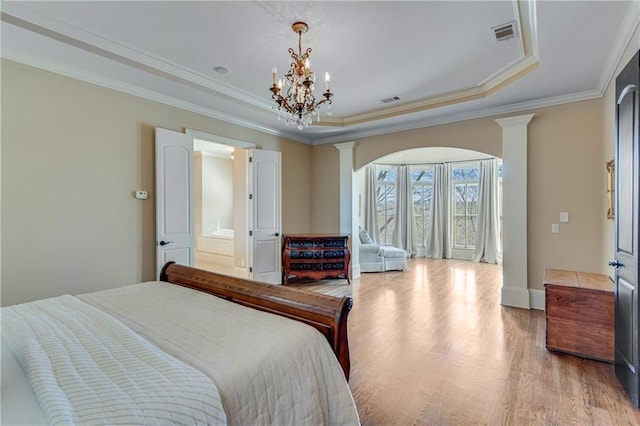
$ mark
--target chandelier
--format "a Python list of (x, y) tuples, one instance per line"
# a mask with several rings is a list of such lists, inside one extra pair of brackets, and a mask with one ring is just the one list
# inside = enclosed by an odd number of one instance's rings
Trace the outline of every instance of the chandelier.
[(312, 49), (308, 47), (303, 54), (301, 40), (302, 34), (307, 32), (309, 26), (303, 22), (295, 22), (292, 26), (293, 31), (299, 35), (298, 52), (297, 54), (292, 47), (288, 49), (291, 59), (290, 69), (283, 79), (277, 79), (277, 69), (273, 67), (272, 74), (273, 81), (271, 89), (273, 102), (273, 109), (277, 111), (279, 120), (285, 120), (287, 125), (297, 125), (298, 130), (302, 130), (311, 124), (313, 116), (316, 115), (316, 121), (320, 121), (320, 107), (327, 102), (327, 114), (331, 115), (332, 94), (330, 90), (330, 75), (325, 72), (326, 89), (323, 93), (324, 99), (317, 101), (313, 93), (316, 78), (315, 73), (310, 70), (309, 57)]

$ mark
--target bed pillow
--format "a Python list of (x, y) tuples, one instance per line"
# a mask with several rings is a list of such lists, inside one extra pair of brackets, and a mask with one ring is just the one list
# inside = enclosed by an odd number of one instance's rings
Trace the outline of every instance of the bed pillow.
[(372, 244), (373, 242), (368, 232), (364, 229), (360, 227), (359, 236), (360, 236), (360, 240), (362, 244)]

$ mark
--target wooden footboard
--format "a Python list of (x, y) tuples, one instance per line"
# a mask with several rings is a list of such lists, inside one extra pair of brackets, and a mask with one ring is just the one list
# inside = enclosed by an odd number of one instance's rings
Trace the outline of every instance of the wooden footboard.
[(169, 261), (163, 268), (160, 275), (160, 280), (180, 285), (215, 295), (228, 300), (242, 305), (302, 322), (315, 328), (325, 336), (337, 357), (348, 381), (350, 370), (350, 362), (347, 331), (347, 318), (352, 306), (352, 300), (349, 296), (341, 298), (303, 291), (283, 286), (267, 284), (222, 275), (177, 264)]

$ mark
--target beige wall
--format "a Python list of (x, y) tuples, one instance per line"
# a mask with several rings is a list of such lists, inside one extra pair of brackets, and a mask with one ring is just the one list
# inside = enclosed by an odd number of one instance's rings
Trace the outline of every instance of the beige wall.
[[(615, 130), (615, 78), (628, 62), (634, 54), (640, 50), (640, 26), (637, 26), (635, 31), (615, 71), (614, 76), (609, 85), (604, 95), (603, 116), (603, 154), (606, 161), (613, 159), (615, 155), (615, 141), (616, 137)], [(606, 213), (603, 219), (603, 258), (600, 263), (607, 265), (607, 262), (614, 260), (615, 254), (615, 220), (606, 220)], [(603, 169), (601, 178), (605, 189), (606, 187), (606, 177), (605, 165), (602, 165)], [(606, 271), (611, 278), (615, 275), (613, 268), (607, 267)], [(604, 207), (606, 210), (606, 194), (603, 194), (604, 202)]]
[[(2, 189), (2, 279), (1, 304), (5, 305), (67, 293), (73, 294), (98, 290), (153, 279), (155, 267), (155, 218), (153, 129), (157, 126), (179, 131), (186, 127), (256, 144), (260, 148), (282, 152), (283, 176), (283, 232), (310, 232), (312, 148), (305, 145), (110, 90), (8, 61), (2, 60)], [(135, 189), (149, 190), (149, 199), (143, 202), (132, 197)]]
[[(529, 287), (541, 289), (544, 268), (549, 267), (577, 269), (602, 272), (602, 196), (601, 167), (603, 162), (602, 151), (602, 100), (593, 100), (531, 111), (536, 113), (528, 131), (528, 275)], [(445, 146), (469, 149), (502, 157), (502, 130), (493, 117), (360, 139), (357, 143), (354, 162), (357, 169), (388, 153), (419, 147)], [(313, 221), (314, 231), (335, 232), (338, 228), (338, 210), (335, 204), (338, 198), (338, 151), (331, 145), (314, 146), (314, 174), (313, 178), (314, 208)], [(571, 222), (561, 225), (561, 234), (550, 234), (551, 223), (559, 223), (559, 211), (569, 211)]]

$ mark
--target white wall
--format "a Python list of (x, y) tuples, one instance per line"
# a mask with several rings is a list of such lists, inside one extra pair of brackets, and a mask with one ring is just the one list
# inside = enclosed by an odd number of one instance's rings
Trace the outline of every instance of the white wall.
[(205, 235), (210, 233), (219, 229), (233, 229), (234, 205), (233, 195), (234, 191), (233, 168), (233, 160), (230, 158), (225, 158), (203, 154), (202, 159), (202, 231)]

